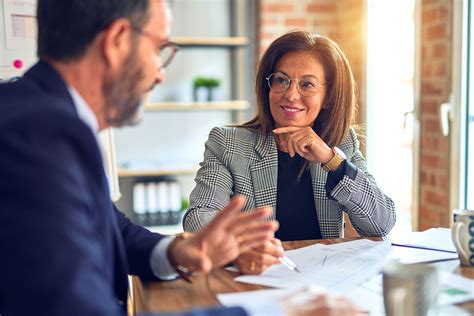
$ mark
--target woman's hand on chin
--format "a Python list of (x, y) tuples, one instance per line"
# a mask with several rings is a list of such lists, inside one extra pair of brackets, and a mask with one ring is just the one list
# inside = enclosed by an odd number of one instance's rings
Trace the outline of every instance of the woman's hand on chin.
[(288, 126), (286, 127), (280, 127), (273, 130), (274, 134), (280, 137), (280, 146), (286, 149), (292, 158), (296, 153), (307, 160), (313, 162), (327, 163), (334, 155), (331, 149), (314, 131), (310, 126), (304, 127)]

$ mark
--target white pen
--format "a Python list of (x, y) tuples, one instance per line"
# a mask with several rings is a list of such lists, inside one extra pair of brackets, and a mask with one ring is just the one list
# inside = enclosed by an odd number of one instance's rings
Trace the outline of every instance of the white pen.
[(279, 257), (279, 261), (284, 265), (290, 270), (295, 271), (299, 273), (300, 273), (296, 265), (290, 258), (285, 255), (281, 257)]

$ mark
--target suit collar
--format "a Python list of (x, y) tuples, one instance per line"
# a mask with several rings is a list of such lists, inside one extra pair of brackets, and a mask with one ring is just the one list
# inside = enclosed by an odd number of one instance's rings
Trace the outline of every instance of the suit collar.
[(66, 84), (60, 75), (51, 65), (44, 61), (41, 60), (31, 68), (25, 73), (24, 77), (33, 81), (43, 90), (49, 94), (57, 97), (62, 99), (63, 101), (67, 101), (68, 106), (63, 109), (72, 114), (77, 114), (74, 103), (68, 90)]

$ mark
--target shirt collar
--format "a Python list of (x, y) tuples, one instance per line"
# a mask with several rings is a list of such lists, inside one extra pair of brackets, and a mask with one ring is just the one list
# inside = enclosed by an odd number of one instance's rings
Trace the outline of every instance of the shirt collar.
[(72, 87), (68, 85), (68, 90), (71, 95), (76, 111), (79, 117), (92, 131), (96, 135), (99, 131), (99, 126), (97, 118), (94, 113), (86, 102), (77, 91)]

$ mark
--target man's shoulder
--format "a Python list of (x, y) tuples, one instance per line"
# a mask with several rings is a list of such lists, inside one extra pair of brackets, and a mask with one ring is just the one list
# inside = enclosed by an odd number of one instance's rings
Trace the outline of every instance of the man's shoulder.
[(0, 117), (0, 128), (10, 128), (13, 126), (19, 126), (23, 124), (42, 125), (57, 126), (68, 126), (74, 122), (79, 120), (73, 109), (69, 109), (72, 105), (66, 100), (53, 94), (44, 92), (28, 80), (20, 80), (16, 82), (0, 85), (0, 110), (2, 114)]

